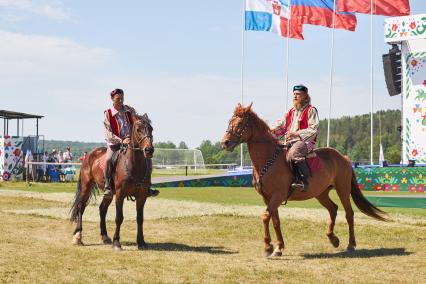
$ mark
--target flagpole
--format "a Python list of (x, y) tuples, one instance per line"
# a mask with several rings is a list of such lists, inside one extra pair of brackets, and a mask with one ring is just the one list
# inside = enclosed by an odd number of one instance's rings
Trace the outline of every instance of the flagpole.
[[(244, 59), (245, 51), (244, 47), (245, 39), (245, 7), (246, 9), (245, 2), (247, 0), (243, 0), (242, 19), (242, 25), (241, 42), (242, 40), (241, 47), (241, 105), (245, 104), (244, 103)], [(243, 144), (241, 144), (240, 147), (240, 161), (241, 171), (243, 168)]]
[(330, 77), (329, 98), (329, 111), (328, 115), (327, 134), (327, 147), (331, 146), (330, 145), (330, 130), (331, 110), (331, 105), (332, 93), (333, 81), (334, 61), (334, 42), (335, 22), (336, 1), (333, 1), (333, 8), (332, 25), (332, 29), (331, 50), (331, 58)]
[(289, 84), (289, 52), (290, 44), (289, 46), (290, 40), (289, 42), (291, 25), (290, 19), (291, 15), (291, 0), (289, 0), (289, 12), (290, 14), (287, 20), (288, 21), (287, 28), (287, 36), (286, 43), (287, 41), (286, 60), (286, 68), (287, 66), (286, 75), (286, 85), (285, 90), (286, 96), (286, 108), (285, 112), (286, 114), (288, 110), (289, 92), (288, 88)]
[(370, 90), (371, 102), (371, 109), (370, 128), (370, 164), (373, 165), (373, 113), (373, 7), (373, 0), (370, 0), (370, 50), (371, 64), (370, 68), (371, 76)]

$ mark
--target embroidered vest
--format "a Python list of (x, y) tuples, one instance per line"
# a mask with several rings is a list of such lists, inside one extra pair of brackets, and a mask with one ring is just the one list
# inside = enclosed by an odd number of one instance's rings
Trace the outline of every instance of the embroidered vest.
[[(299, 124), (299, 130), (308, 128), (308, 119), (309, 111), (314, 107), (310, 105), (308, 105), (303, 111), (299, 119), (298, 126)], [(286, 123), (285, 134), (289, 129), (293, 121), (293, 117), (295, 109), (296, 108), (291, 108), (288, 113), (286, 117)]]
[[(113, 134), (119, 137), (120, 137), (120, 126), (115, 116), (112, 115), (112, 111), (110, 107), (109, 109), (106, 110), (108, 119), (110, 123), (110, 124)], [(130, 123), (131, 127), (133, 124), (133, 119), (130, 111), (125, 111), (125, 117), (128, 123)], [(127, 106), (128, 105), (124, 106), (127, 107)]]

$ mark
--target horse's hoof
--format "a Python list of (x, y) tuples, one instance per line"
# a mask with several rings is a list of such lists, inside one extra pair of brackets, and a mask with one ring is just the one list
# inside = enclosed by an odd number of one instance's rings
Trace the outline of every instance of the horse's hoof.
[(121, 251), (122, 249), (120, 242), (117, 240), (116, 239), (113, 243), (113, 250), (117, 251)]
[(72, 242), (73, 245), (77, 245), (80, 246), (84, 245), (82, 241), (82, 239), (81, 232), (77, 232), (73, 237)]
[(82, 241), (80, 240), (78, 240), (74, 238), (73, 237), (72, 244), (78, 246), (83, 246), (84, 245)]
[(348, 245), (347, 250), (347, 252), (355, 252), (355, 247), (351, 245)]
[(273, 252), (273, 246), (268, 247), (270, 248), (265, 248), (264, 252), (264, 256), (267, 257), (271, 256), (271, 255)]
[(104, 244), (112, 244), (112, 242), (111, 238), (107, 235), (101, 235), (101, 240), (103, 243)]
[(144, 244), (138, 245), (138, 250), (145, 250), (149, 247), (148, 246), (145, 242)]
[(281, 257), (282, 256), (282, 252), (280, 251), (275, 251), (268, 257)]
[(340, 243), (339, 238), (335, 236), (331, 236), (333, 237), (329, 237), (330, 242), (333, 246), (335, 248), (339, 247)]
[(122, 249), (121, 245), (113, 245), (113, 250), (116, 251), (122, 251)]

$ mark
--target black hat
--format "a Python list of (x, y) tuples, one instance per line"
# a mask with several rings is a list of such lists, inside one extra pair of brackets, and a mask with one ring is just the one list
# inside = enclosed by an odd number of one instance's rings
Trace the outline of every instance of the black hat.
[(121, 89), (115, 89), (110, 93), (111, 97), (111, 98), (115, 96), (113, 95), (120, 94), (124, 94), (123, 90)]
[(296, 91), (301, 91), (308, 92), (308, 88), (302, 84), (298, 84), (300, 85), (295, 85), (293, 88), (293, 92)]

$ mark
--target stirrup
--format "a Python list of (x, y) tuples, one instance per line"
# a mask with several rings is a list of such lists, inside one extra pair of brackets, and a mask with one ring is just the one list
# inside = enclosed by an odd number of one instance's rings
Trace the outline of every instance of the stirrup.
[(308, 190), (306, 189), (304, 184), (300, 182), (300, 183), (295, 182), (291, 184), (291, 187), (295, 190), (297, 190), (301, 192), (305, 192)]
[(153, 189), (154, 188), (149, 188), (148, 193), (148, 197), (154, 197), (158, 195), (160, 193), (159, 190)]

